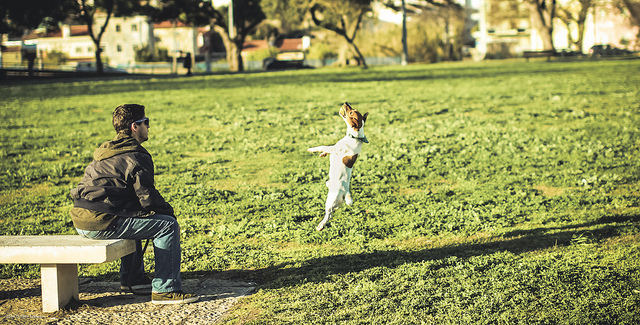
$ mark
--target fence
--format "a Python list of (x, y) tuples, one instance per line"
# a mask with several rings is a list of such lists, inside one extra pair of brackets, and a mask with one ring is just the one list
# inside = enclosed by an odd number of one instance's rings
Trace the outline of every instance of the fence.
[[(137, 63), (133, 66), (118, 66), (118, 68), (127, 70), (131, 73), (162, 74), (168, 74), (172, 73), (172, 63)], [(229, 71), (228, 63), (224, 62), (212, 62), (207, 64), (206, 62), (197, 62), (194, 67), (194, 71), (201, 72), (209, 71), (214, 72)], [(371, 57), (365, 59), (368, 66), (393, 65), (398, 65), (402, 62), (400, 57)], [(305, 66), (317, 68), (330, 66), (338, 60), (333, 58), (331, 59), (305, 59)], [(262, 61), (244, 61), (244, 69), (247, 71), (256, 71), (264, 69)], [(179, 74), (184, 74), (187, 70), (183, 68), (180, 63), (177, 68)]]
[[(187, 69), (183, 68), (182, 64), (177, 64), (175, 72), (173, 63), (158, 62), (160, 63), (140, 63), (120, 65), (114, 68), (105, 66), (105, 72), (110, 73), (122, 73), (159, 75), (178, 74), (187, 74)], [(89, 75), (92, 71), (86, 71), (78, 72), (75, 68), (68, 65), (62, 66), (54, 66), (50, 65), (44, 66), (36, 65), (32, 76), (44, 76), (53, 77), (60, 76)], [(224, 62), (211, 62), (207, 68), (207, 62), (198, 62), (194, 67), (194, 71), (202, 73), (207, 71), (216, 72), (224, 72), (229, 71), (228, 63)], [(10, 66), (5, 65), (0, 68), (0, 78), (8, 76), (28, 76), (26, 65), (18, 64)], [(365, 59), (368, 66), (391, 65), (398, 65), (401, 61), (400, 57), (373, 57)], [(336, 59), (306, 59), (304, 65), (309, 67), (320, 68), (330, 66), (338, 60)], [(248, 61), (243, 63), (245, 71), (259, 71), (264, 69), (262, 61)]]

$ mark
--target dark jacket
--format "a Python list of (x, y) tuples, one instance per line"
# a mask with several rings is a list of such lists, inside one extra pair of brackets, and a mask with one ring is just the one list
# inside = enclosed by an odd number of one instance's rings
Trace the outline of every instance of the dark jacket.
[(140, 144), (137, 140), (123, 133), (119, 133), (114, 140), (103, 143), (94, 153), (94, 161), (88, 165), (83, 178), (76, 188), (72, 189), (70, 194), (74, 201), (74, 207), (70, 212), (75, 228), (91, 231), (96, 230), (105, 230), (118, 217), (147, 217), (156, 213), (173, 216), (174, 212), (172, 206), (167, 203), (154, 186), (154, 167), (151, 155)]

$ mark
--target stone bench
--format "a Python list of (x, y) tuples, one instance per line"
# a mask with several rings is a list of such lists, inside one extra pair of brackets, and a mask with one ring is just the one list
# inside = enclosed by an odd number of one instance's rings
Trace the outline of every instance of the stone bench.
[(556, 51), (554, 50), (543, 50), (541, 51), (523, 51), (523, 57), (526, 58), (527, 63), (529, 60), (529, 58), (533, 58), (546, 57), (549, 62), (551, 57), (556, 56)]
[(43, 312), (54, 312), (67, 305), (72, 298), (79, 301), (78, 278), (78, 264), (94, 264), (114, 261), (135, 251), (135, 241), (119, 239), (113, 240), (97, 240), (87, 239), (77, 235), (51, 235), (47, 236), (0, 236), (0, 264), (41, 264), (41, 281), (43, 308)]

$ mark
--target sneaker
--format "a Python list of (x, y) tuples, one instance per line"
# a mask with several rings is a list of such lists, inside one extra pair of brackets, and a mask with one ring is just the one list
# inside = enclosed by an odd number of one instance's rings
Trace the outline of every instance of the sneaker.
[(150, 294), (152, 289), (152, 285), (151, 284), (152, 280), (148, 277), (146, 276), (138, 283), (136, 283), (132, 285), (131, 284), (131, 289), (130, 287), (128, 283), (121, 283), (121, 290), (127, 292), (131, 292), (132, 288), (134, 292), (142, 294)]
[(196, 295), (192, 294), (186, 294), (179, 291), (174, 292), (159, 293), (153, 292), (152, 295), (152, 304), (182, 304), (194, 302), (200, 298)]

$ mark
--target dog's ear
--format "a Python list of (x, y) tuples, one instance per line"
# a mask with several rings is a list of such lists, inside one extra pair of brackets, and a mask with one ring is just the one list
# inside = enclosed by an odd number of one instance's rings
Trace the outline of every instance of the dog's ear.
[(366, 122), (366, 120), (368, 116), (368, 112), (364, 114), (363, 117), (363, 122)]

